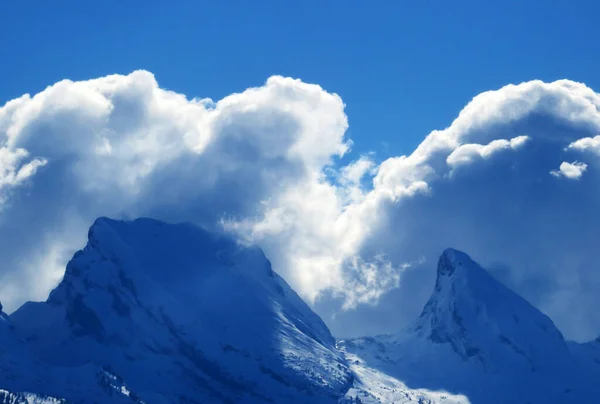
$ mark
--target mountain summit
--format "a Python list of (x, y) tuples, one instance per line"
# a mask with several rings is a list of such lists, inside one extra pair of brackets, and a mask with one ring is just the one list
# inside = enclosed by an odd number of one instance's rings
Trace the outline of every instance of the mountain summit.
[(124, 222), (101, 218), (90, 228), (87, 246), (76, 254), (67, 266), (64, 278), (45, 303), (27, 303), (11, 316), (12, 323), (40, 358), (53, 366), (70, 367), (93, 362), (125, 381), (137, 397), (147, 403), (214, 402), (304, 402), (331, 402), (332, 397), (341, 396), (353, 381), (342, 354), (335, 350), (335, 342), (324, 323), (272, 269), (269, 262), (258, 248), (241, 246), (228, 237), (216, 235), (187, 224), (170, 225), (149, 219)]
[[(397, 334), (351, 339), (338, 343), (350, 361), (352, 370), (358, 374), (370, 374), (373, 380), (362, 383), (363, 391), (379, 400), (392, 401), (402, 396), (377, 387), (377, 380), (385, 380), (403, 394), (421, 390), (450, 392), (464, 395), (451, 397), (444, 393), (449, 402), (472, 403), (514, 403), (583, 402), (591, 397), (600, 397), (600, 390), (594, 386), (592, 373), (583, 370), (576, 361), (563, 337), (550, 319), (521, 297), (499, 282), (465, 253), (452, 249), (448, 249), (443, 252), (438, 261), (435, 287), (420, 316), (408, 330)], [(432, 397), (429, 392), (424, 399), (436, 402), (444, 402), (440, 396)]]
[(438, 262), (435, 288), (415, 326), (416, 332), (437, 344), (446, 343), (464, 360), (473, 360), (479, 362), (485, 371), (493, 372), (507, 370), (514, 372), (520, 369), (534, 372), (552, 366), (561, 366), (563, 361), (569, 354), (567, 346), (562, 335), (550, 319), (521, 297), (496, 280), (465, 253), (452, 249), (448, 249), (443, 252)]

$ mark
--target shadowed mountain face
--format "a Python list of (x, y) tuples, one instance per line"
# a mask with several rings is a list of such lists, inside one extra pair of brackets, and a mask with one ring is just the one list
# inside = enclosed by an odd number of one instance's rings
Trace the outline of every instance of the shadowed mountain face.
[(8, 316), (0, 310), (0, 403), (13, 404), (62, 404), (67, 402), (59, 397), (68, 397), (75, 402), (108, 402), (125, 404), (135, 402), (131, 397), (124, 383), (115, 379), (113, 375), (93, 363), (85, 363), (77, 366), (65, 367), (55, 367), (37, 357), (33, 352), (30, 345), (20, 338)]
[(375, 403), (400, 402), (463, 403), (547, 403), (594, 402), (600, 395), (595, 382), (600, 376), (599, 344), (595, 341), (587, 344), (567, 344), (550, 319), (496, 280), (465, 254), (448, 248), (439, 259), (434, 292), (413, 327), (400, 334), (335, 341), (322, 321), (274, 271), (259, 248), (241, 246), (228, 237), (212, 234), (191, 225), (172, 225), (145, 218), (126, 223), (101, 217), (90, 227), (88, 245), (69, 262), (63, 280), (44, 303), (27, 303), (9, 317), (0, 311), (0, 402), (51, 404), (67, 402), (90, 403)]
[(335, 350), (335, 341), (322, 321), (271, 268), (260, 249), (241, 247), (230, 239), (213, 235), (190, 225), (169, 225), (149, 219), (121, 222), (101, 218), (90, 228), (88, 245), (76, 254), (67, 267), (64, 278), (45, 303), (28, 303), (14, 313), (11, 320), (18, 332), (41, 359), (52, 366), (69, 367), (95, 363), (126, 381), (130, 389), (145, 402), (291, 402), (298, 401), (331, 402), (344, 393), (353, 381), (342, 354)]

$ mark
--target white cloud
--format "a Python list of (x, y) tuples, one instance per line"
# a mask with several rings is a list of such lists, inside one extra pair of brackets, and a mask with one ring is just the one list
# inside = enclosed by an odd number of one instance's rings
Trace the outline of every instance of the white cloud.
[[(254, 239), (263, 241), (279, 271), (292, 281), (304, 296), (313, 299), (326, 289), (367, 301), (359, 292), (346, 289), (347, 281), (359, 285), (343, 268), (345, 261), (354, 254), (362, 236), (363, 227), (343, 214), (347, 203), (364, 197), (359, 180), (374, 164), (367, 159), (361, 159), (344, 171), (339, 188), (329, 183), (323, 174), (335, 157), (347, 152), (350, 142), (344, 138), (347, 123), (342, 100), (318, 86), (274, 75), (263, 86), (232, 95), (218, 101), (192, 99), (160, 88), (151, 73), (139, 71), (126, 76), (116, 75), (82, 82), (62, 81), (33, 96), (26, 95), (0, 108), (0, 137), (8, 145), (2, 151), (2, 184), (16, 185), (35, 173), (36, 167), (49, 162), (44, 175), (33, 182), (28, 194), (19, 194), (20, 202), (4, 220), (3, 233), (21, 225), (18, 221), (26, 221), (12, 243), (0, 249), (7, 265), (0, 288), (0, 295), (16, 289), (22, 291), (16, 298), (4, 300), (9, 309), (29, 298), (42, 299), (54, 283), (69, 254), (83, 242), (86, 228), (98, 215), (131, 217), (149, 215), (169, 220), (193, 221), (209, 227), (222, 223)], [(29, 154), (41, 157), (26, 164), (18, 163)], [(371, 286), (390, 288), (392, 284), (381, 280)], [(43, 276), (33, 275), (41, 269), (52, 272)], [(268, 237), (286, 242), (275, 243)]]
[(22, 162), (30, 155), (25, 149), (11, 149), (7, 147), (0, 147), (0, 209), (6, 200), (11, 189), (23, 184), (27, 180), (35, 174), (39, 167), (43, 166), (48, 162), (44, 159), (32, 159), (26, 163)]
[[(600, 223), (593, 211), (600, 201), (600, 187), (587, 185), (599, 181), (597, 135), (600, 131), (600, 96), (584, 85), (564, 80), (551, 83), (533, 81), (479, 94), (468, 104), (449, 127), (431, 132), (412, 154), (376, 162), (374, 155), (365, 155), (342, 167), (336, 157), (347, 154), (352, 142), (344, 137), (348, 126), (342, 99), (318, 86), (275, 75), (263, 85), (218, 100), (194, 99), (160, 88), (152, 74), (140, 70), (126, 76), (115, 75), (82, 82), (62, 81), (33, 96), (23, 96), (0, 107), (0, 193), (4, 198), (0, 224), (2, 268), (0, 275), (0, 295), (9, 310), (26, 299), (41, 299), (55, 283), (66, 260), (84, 242), (86, 229), (96, 216), (124, 217), (151, 216), (170, 221), (191, 221), (207, 227), (224, 226), (263, 248), (275, 267), (307, 300), (350, 309), (329, 320), (335, 332), (350, 334), (391, 331), (415, 316), (432, 289), (436, 255), (448, 246), (464, 249), (550, 315), (567, 335), (583, 338), (600, 332), (600, 321), (593, 309), (599, 304), (600, 273), (594, 265), (600, 258), (592, 237)], [(585, 182), (552, 181), (550, 170), (572, 179), (586, 172)], [(385, 306), (372, 305), (383, 298)]]
[[(447, 129), (432, 132), (411, 155), (392, 158), (380, 163), (372, 191), (365, 197), (365, 201), (380, 200), (376, 217), (380, 224), (371, 228), (371, 235), (360, 245), (361, 254), (383, 251), (392, 263), (410, 262), (421, 256), (426, 258), (427, 271), (412, 270), (405, 273), (398, 292), (392, 292), (384, 303), (397, 308), (394, 313), (382, 309), (373, 311), (363, 310), (360, 327), (352, 328), (352, 323), (358, 323), (355, 316), (336, 316), (334, 327), (367, 333), (388, 331), (381, 324), (407, 325), (406, 321), (415, 317), (431, 290), (436, 257), (442, 249), (451, 246), (465, 250), (486, 265), (503, 276), (503, 280), (551, 316), (569, 337), (590, 338), (600, 333), (600, 323), (590, 308), (600, 303), (596, 292), (600, 279), (595, 264), (600, 258), (589, 240), (599, 224), (590, 210), (600, 202), (600, 193), (581, 182), (579, 188), (565, 192), (561, 182), (545, 180), (545, 175), (568, 155), (580, 151), (566, 147), (572, 142), (600, 129), (600, 97), (584, 85), (563, 80), (552, 83), (532, 82), (509, 86), (476, 96)], [(596, 175), (597, 159), (582, 163), (567, 163), (562, 174), (573, 178), (587, 170), (591, 182), (600, 180)], [(564, 281), (565, 275), (586, 280), (578, 283)], [(405, 192), (415, 183), (423, 192)], [(498, 153), (509, 149), (515, 153)]]
[(341, 173), (341, 179), (344, 184), (360, 184), (361, 179), (368, 173), (372, 170), (375, 165), (374, 161), (365, 156), (364, 156), (359, 159), (342, 168)]
[(354, 309), (357, 305), (378, 302), (383, 294), (398, 287), (402, 276), (403, 272), (411, 267), (411, 263), (405, 263), (396, 268), (382, 255), (376, 255), (371, 262), (367, 262), (356, 256), (350, 257), (347, 263), (347, 267), (352, 275), (347, 281), (347, 289), (345, 299), (343, 305), (343, 309)]
[(454, 149), (446, 159), (447, 164), (452, 167), (458, 166), (470, 163), (477, 159), (485, 159), (490, 157), (495, 153), (504, 150), (510, 149), (514, 150), (524, 145), (528, 138), (527, 136), (519, 136), (509, 140), (501, 139), (496, 139), (485, 145), (477, 144), (463, 144)]
[(600, 135), (593, 137), (585, 137), (577, 140), (568, 145), (568, 149), (580, 151), (589, 151), (597, 155), (600, 155)]
[(559, 169), (550, 171), (550, 174), (556, 177), (562, 177), (570, 179), (579, 179), (583, 174), (587, 168), (587, 166), (585, 163), (577, 162), (578, 161), (572, 163), (564, 162), (561, 163)]

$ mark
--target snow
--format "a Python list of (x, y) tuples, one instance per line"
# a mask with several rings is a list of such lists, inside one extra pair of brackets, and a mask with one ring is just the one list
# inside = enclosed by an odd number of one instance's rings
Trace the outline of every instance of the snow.
[(550, 319), (522, 298), (508, 289), (462, 252), (451, 249), (443, 251), (438, 264), (436, 282), (432, 295), (412, 327), (396, 334), (335, 341), (324, 323), (273, 270), (260, 248), (240, 245), (226, 235), (210, 233), (189, 224), (168, 224), (147, 218), (126, 222), (100, 218), (91, 226), (86, 247), (73, 256), (60, 283), (45, 302), (28, 302), (9, 317), (0, 310), (0, 396), (0, 403), (160, 403), (337, 403), (551, 403), (595, 402), (600, 396), (600, 339), (583, 345), (565, 341)]
[[(388, 377), (403, 383), (412, 389), (441, 390), (466, 397), (473, 403), (509, 403), (588, 402), (593, 397), (600, 397), (600, 388), (595, 386), (593, 374), (583, 369), (550, 319), (519, 296), (497, 281), (467, 255), (449, 248), (439, 259), (435, 288), (421, 315), (412, 327), (398, 334), (360, 338), (339, 342), (351, 364), (359, 357), (352, 370), (356, 372), (355, 367), (374, 369)], [(465, 403), (465, 398), (447, 396), (452, 400)], [(442, 402), (439, 396), (425, 398), (434, 402)], [(368, 381), (366, 385), (377, 385), (382, 383)]]
[(378, 403), (429, 403), (452, 404), (469, 404), (468, 398), (464, 396), (452, 394), (445, 391), (435, 391), (422, 388), (412, 389), (400, 380), (393, 377), (376, 368), (370, 366), (359, 356), (350, 352), (346, 352), (344, 347), (340, 346), (341, 350), (345, 352), (352, 371), (355, 376), (356, 380), (353, 386), (345, 395), (344, 399), (349, 403), (358, 401), (365, 404)]
[[(507, 370), (511, 372), (534, 371), (551, 366), (561, 367), (568, 356), (568, 349), (562, 335), (549, 318), (518, 295), (493, 278), (490, 274), (473, 261), (466, 254), (449, 248), (440, 257), (434, 293), (426, 305), (415, 327), (416, 333), (436, 343), (448, 343), (457, 354), (469, 362), (476, 362), (487, 372), (502, 372)], [(546, 355), (549, 350), (554, 355)]]
[(79, 366), (71, 367), (53, 366), (41, 360), (33, 353), (29, 344), (18, 336), (10, 319), (5, 313), (0, 312), (0, 403), (12, 403), (17, 404), (26, 403), (47, 404), (62, 403), (62, 398), (69, 397), (72, 401), (85, 402), (93, 402), (132, 403), (125, 396), (115, 395), (112, 389), (104, 385), (98, 368), (91, 364), (83, 364)]
[(88, 245), (71, 260), (61, 283), (44, 303), (28, 303), (10, 317), (21, 335), (28, 339), (36, 354), (47, 362), (57, 366), (79, 366), (91, 362), (108, 369), (127, 381), (129, 389), (146, 402), (179, 402), (183, 400), (218, 402), (305, 401), (308, 395), (313, 402), (328, 401), (346, 391), (352, 377), (342, 354), (335, 349), (335, 341), (322, 321), (273, 270), (260, 249), (238, 245), (235, 241), (186, 224), (169, 225), (150, 219), (122, 222), (101, 218), (90, 228)]
[(0, 403), (5, 404), (65, 404), (65, 400), (29, 393), (12, 393), (6, 390), (0, 389)]

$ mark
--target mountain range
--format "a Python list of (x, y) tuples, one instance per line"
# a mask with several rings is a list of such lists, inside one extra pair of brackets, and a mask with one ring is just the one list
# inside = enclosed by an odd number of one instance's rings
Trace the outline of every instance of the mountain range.
[(582, 344), (566, 341), (550, 319), (529, 303), (495, 279), (466, 254), (452, 249), (445, 250), (439, 259), (435, 287), (419, 318), (409, 329), (393, 334), (336, 341), (325, 324), (273, 269), (259, 247), (242, 245), (228, 235), (214, 234), (189, 224), (169, 224), (151, 219), (122, 221), (98, 218), (90, 228), (86, 247), (76, 253), (67, 266), (64, 277), (45, 302), (28, 302), (9, 316), (0, 310), (0, 403), (409, 403), (577, 403), (600, 402), (600, 340)]

